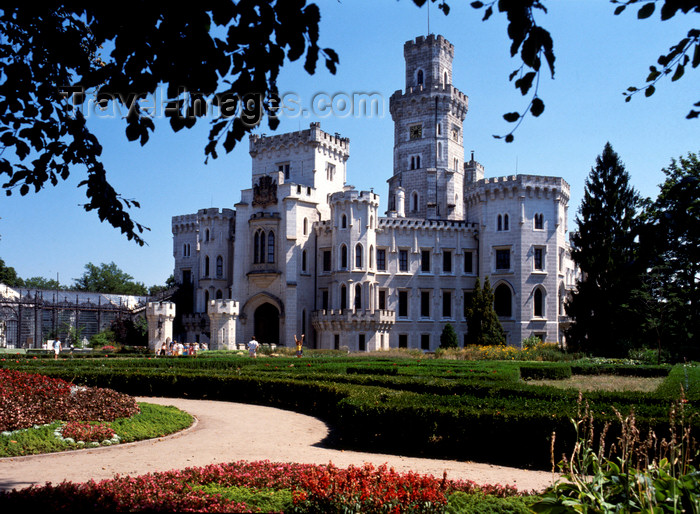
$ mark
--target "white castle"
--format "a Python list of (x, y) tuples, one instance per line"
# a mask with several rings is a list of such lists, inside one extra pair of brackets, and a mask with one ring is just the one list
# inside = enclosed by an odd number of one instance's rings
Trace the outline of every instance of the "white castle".
[(533, 335), (549, 342), (563, 343), (564, 299), (575, 282), (575, 267), (570, 258), (567, 233), (569, 186), (561, 177), (525, 175), (485, 178), (483, 166), (472, 158), (465, 162), (463, 125), (469, 98), (451, 84), (454, 46), (441, 36), (428, 35), (405, 43), (406, 78), (405, 91), (396, 91), (390, 98), (390, 111), (395, 124), (394, 167), (389, 183), (388, 210), (383, 218), (379, 213), (379, 195), (346, 185), (349, 139), (323, 132), (317, 122), (305, 130), (273, 136), (251, 135), (252, 188), (241, 191), (241, 200), (231, 210), (211, 208), (172, 218), (176, 281), (192, 286), (192, 313), (183, 313), (179, 340), (208, 342), (211, 348), (239, 348), (253, 336), (264, 344), (293, 346), (295, 337), (304, 334), (306, 347), (363, 351), (393, 348), (437, 349), (444, 326), (449, 322), (461, 338), (468, 332), (464, 310), (478, 277), (482, 285), (488, 276), (495, 295), (494, 305), (511, 345), (520, 345), (523, 339)]

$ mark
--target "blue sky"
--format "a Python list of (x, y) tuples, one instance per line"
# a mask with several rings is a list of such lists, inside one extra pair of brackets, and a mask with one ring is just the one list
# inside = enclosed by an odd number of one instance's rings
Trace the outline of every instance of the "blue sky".
[[(465, 156), (472, 150), (489, 177), (522, 173), (561, 176), (572, 186), (568, 225), (573, 228), (586, 177), (608, 140), (624, 162), (634, 185), (643, 195), (655, 197), (663, 177), (662, 168), (681, 155), (700, 151), (700, 121), (684, 117), (698, 99), (698, 70), (687, 70), (680, 82), (663, 81), (651, 99), (638, 96), (625, 103), (622, 93), (630, 86), (642, 85), (650, 66), (697, 22), (697, 17), (682, 16), (662, 23), (657, 16), (637, 21), (635, 9), (614, 17), (614, 7), (606, 0), (562, 0), (547, 2), (549, 13), (537, 15), (537, 21), (552, 33), (557, 61), (554, 80), (544, 73), (539, 92), (547, 107), (539, 118), (527, 118), (515, 134), (515, 142), (508, 144), (492, 137), (510, 130), (502, 114), (523, 109), (528, 104), (507, 79), (520, 62), (510, 58), (505, 19), (497, 13), (487, 22), (467, 2), (452, 0), (449, 17), (431, 6), (429, 31), (445, 36), (455, 47), (453, 84), (469, 97), (469, 110), (464, 124)], [(85, 263), (114, 263), (145, 285), (162, 284), (173, 271), (171, 217), (209, 207), (230, 208), (240, 200), (240, 189), (249, 188), (251, 163), (246, 139), (230, 155), (220, 148), (219, 159), (203, 164), (208, 124), (174, 134), (164, 120), (156, 120), (156, 131), (144, 147), (126, 140), (122, 121), (95, 115), (90, 118), (90, 126), (104, 144), (103, 158), (112, 184), (126, 198), (138, 199), (142, 208), (131, 210), (133, 218), (152, 229), (144, 235), (149, 246), (141, 247), (127, 240), (120, 232), (82, 209), (84, 190), (76, 187), (82, 176), (79, 170), (61, 184), (27, 196), (2, 197), (0, 213), (0, 257), (22, 277), (43, 276), (68, 284), (83, 274)], [(403, 43), (427, 32), (426, 8), (418, 9), (410, 0), (321, 0), (321, 46), (335, 49), (341, 57), (337, 75), (331, 75), (320, 62), (315, 76), (307, 75), (300, 61), (288, 64), (279, 80), (280, 91), (294, 94), (305, 108), (319, 94), (379, 93), (383, 99), (383, 116), (297, 116), (283, 118), (278, 133), (307, 128), (311, 121), (320, 121), (323, 130), (350, 138), (348, 182), (360, 189), (373, 189), (382, 196), (381, 211), (386, 209), (387, 180), (392, 172), (393, 126), (389, 112), (389, 96), (404, 85)], [(272, 133), (265, 121), (257, 132)]]

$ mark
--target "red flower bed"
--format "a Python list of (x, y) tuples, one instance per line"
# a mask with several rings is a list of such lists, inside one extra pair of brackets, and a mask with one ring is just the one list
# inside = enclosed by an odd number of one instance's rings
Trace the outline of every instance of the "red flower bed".
[(294, 504), (291, 512), (358, 512), (368, 513), (443, 512), (447, 502), (447, 496), (453, 491), (482, 492), (503, 497), (518, 494), (516, 488), (497, 486), (481, 487), (470, 481), (456, 481), (413, 473), (398, 473), (384, 466), (376, 468), (369, 463), (361, 467), (338, 468), (331, 464), (324, 466), (282, 463), (240, 461), (232, 463), (143, 475), (139, 477), (120, 477), (99, 482), (92, 481), (82, 484), (66, 482), (55, 486), (32, 487), (24, 490), (0, 493), (0, 510), (7, 511), (31, 508), (72, 511), (145, 511), (234, 512), (250, 512), (250, 507), (194, 488), (198, 485), (215, 484), (253, 488), (287, 489), (292, 491)]
[(6, 431), (27, 428), (37, 424), (44, 424), (59, 420), (66, 421), (112, 421), (117, 418), (133, 416), (139, 411), (134, 398), (109, 389), (95, 388), (78, 388), (63, 380), (46, 377), (41, 375), (4, 369), (0, 369), (0, 431)]
[(99, 442), (113, 438), (115, 436), (115, 432), (109, 427), (101, 423), (95, 424), (88, 422), (75, 421), (77, 422), (68, 422), (62, 429), (62, 436), (65, 438), (71, 438), (76, 441), (93, 442)]

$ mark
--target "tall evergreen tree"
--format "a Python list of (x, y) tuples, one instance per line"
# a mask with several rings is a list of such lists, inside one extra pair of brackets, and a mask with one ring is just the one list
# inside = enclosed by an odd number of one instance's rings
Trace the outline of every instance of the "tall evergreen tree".
[(489, 278), (485, 277), (483, 290), (477, 277), (473, 294), (465, 310), (465, 314), (468, 328), (465, 344), (488, 345), (499, 345), (505, 343), (505, 333), (494, 309), (494, 296), (490, 284)]
[(629, 307), (630, 292), (637, 287), (640, 274), (635, 254), (636, 242), (637, 211), (641, 201), (638, 193), (630, 184), (629, 175), (619, 157), (610, 144), (606, 143), (603, 152), (598, 158), (586, 181), (583, 200), (576, 218), (578, 229), (571, 235), (572, 257), (582, 272), (582, 277), (566, 306), (566, 310), (573, 322), (567, 334), (569, 345), (577, 349), (601, 355), (623, 355), (638, 336), (631, 322), (632, 313)]

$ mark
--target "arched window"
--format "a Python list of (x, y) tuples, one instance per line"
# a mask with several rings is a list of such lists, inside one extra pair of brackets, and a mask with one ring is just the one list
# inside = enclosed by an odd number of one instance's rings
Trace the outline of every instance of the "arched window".
[(543, 214), (539, 213), (534, 215), (534, 228), (537, 229), (544, 229), (543, 224), (544, 226), (543, 219)]
[(418, 211), (418, 204), (419, 206), (418, 199), (418, 193), (414, 191), (412, 194), (412, 210), (414, 211)]
[(424, 77), (423, 70), (418, 70), (417, 75), (417, 84), (418, 86), (422, 86), (424, 83)]
[(209, 276), (210, 266), (210, 261), (208, 256), (205, 256), (204, 269), (204, 276), (207, 277)]
[(362, 289), (361, 284), (357, 283), (355, 287), (355, 293), (354, 306), (356, 310), (358, 310), (362, 308)]
[(417, 157), (416, 155), (416, 167), (418, 170), (421, 166), (421, 159), (419, 154)]
[(503, 229), (502, 219), (502, 215), (500, 213), (497, 217), (497, 231), (502, 231)]
[(363, 249), (362, 245), (358, 243), (356, 246), (355, 251), (355, 268), (362, 268), (363, 260)]
[(221, 290), (219, 288), (216, 293), (216, 299), (223, 299), (223, 294)]
[(209, 298), (209, 292), (210, 291), (206, 290), (204, 292), (204, 308), (205, 312), (206, 312), (208, 308)]
[(448, 83), (448, 75), (447, 71), (445, 71), (443, 77), (444, 77), (443, 86), (446, 87)]
[(223, 260), (222, 256), (217, 256), (216, 263), (216, 274), (217, 278), (221, 278), (223, 275)]
[(340, 268), (343, 269), (347, 269), (348, 263), (347, 247), (343, 244), (340, 248)]
[(266, 236), (264, 231), (260, 231), (260, 258), (259, 262), (264, 264), (265, 260), (265, 255), (266, 241), (265, 236)]
[(347, 289), (345, 285), (343, 283), (340, 288), (340, 309), (343, 310), (347, 308)]
[(206, 229), (205, 234), (205, 240), (207, 243), (210, 239), (210, 230), (208, 229)]
[(509, 229), (509, 218), (508, 214), (505, 214), (503, 220), (503, 229), (504, 231), (508, 231)]
[(498, 316), (505, 317), (512, 317), (512, 294), (510, 288), (504, 284), (499, 284), (494, 291), (494, 308)]
[(341, 219), (341, 228), (347, 228), (347, 217), (344, 213)]
[(267, 247), (267, 263), (275, 263), (275, 243), (274, 232), (270, 231), (268, 234)]
[(374, 248), (371, 244), (369, 251), (368, 260), (369, 260), (368, 267), (368, 268), (372, 269), (374, 266)]
[(436, 160), (440, 161), (442, 158), (442, 143), (438, 142), (437, 147), (437, 151)]
[(254, 235), (253, 242), (253, 263), (256, 264), (260, 261), (259, 250), (259, 243), (260, 231), (256, 231)]
[(534, 300), (533, 311), (534, 317), (544, 317), (544, 294), (541, 288), (539, 287), (534, 290)]
[(303, 223), (303, 235), (307, 235), (308, 231), (308, 219), (306, 218), (304, 218)]
[(307, 254), (306, 250), (303, 250), (302, 253), (302, 272), (306, 272), (307, 270)]

